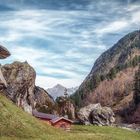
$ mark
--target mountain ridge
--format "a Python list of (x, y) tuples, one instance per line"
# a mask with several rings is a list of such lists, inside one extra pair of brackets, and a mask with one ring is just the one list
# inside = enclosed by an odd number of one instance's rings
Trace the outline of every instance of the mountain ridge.
[[(140, 30), (138, 30), (128, 34), (122, 38), (112, 47), (103, 53), (95, 62), (93, 67), (88, 75), (82, 83), (79, 88), (75, 93), (75, 94), (71, 96), (75, 103), (77, 107), (82, 107), (91, 103), (96, 103), (101, 102), (102, 105), (113, 107), (116, 104), (120, 105), (122, 101), (125, 97), (125, 94), (130, 95), (132, 92), (132, 97), (133, 95), (133, 87), (129, 85), (133, 85), (134, 76), (140, 61)], [(119, 108), (117, 114), (124, 113), (126, 109), (128, 110), (134, 106), (133, 102), (133, 98), (131, 98), (130, 104), (125, 108), (124, 109), (121, 105), (120, 111)], [(123, 86), (120, 91), (115, 88), (117, 85)], [(122, 81), (123, 81), (122, 85), (118, 83)], [(108, 101), (112, 102), (112, 104), (108, 104)], [(128, 75), (131, 73), (132, 76)]]

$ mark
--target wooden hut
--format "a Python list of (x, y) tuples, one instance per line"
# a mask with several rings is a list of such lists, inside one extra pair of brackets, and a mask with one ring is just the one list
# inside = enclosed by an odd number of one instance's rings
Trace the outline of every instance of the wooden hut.
[(48, 124), (49, 124), (57, 128), (60, 128), (64, 130), (70, 130), (71, 126), (71, 125), (73, 122), (73, 121), (64, 117), (60, 117), (56, 115), (48, 114), (35, 111), (34, 110), (32, 114), (33, 114), (34, 117), (35, 115), (35, 117), (40, 119)]

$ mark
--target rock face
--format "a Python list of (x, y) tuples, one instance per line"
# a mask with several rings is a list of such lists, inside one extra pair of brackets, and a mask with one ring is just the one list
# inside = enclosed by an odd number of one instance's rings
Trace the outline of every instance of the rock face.
[(3, 75), (1, 69), (1, 65), (0, 68), (0, 89), (2, 89), (6, 87), (7, 87), (7, 83)]
[(99, 103), (97, 104), (91, 104), (85, 107), (81, 108), (79, 112), (78, 113), (78, 117), (80, 121), (84, 124), (92, 124), (101, 126), (112, 125), (115, 121), (114, 114), (112, 110), (110, 109), (112, 108), (106, 107), (102, 107)]
[[(7, 96), (11, 98), (17, 105), (21, 107), (27, 112), (32, 113), (32, 109), (35, 109), (38, 104), (42, 105), (42, 106), (47, 104), (48, 102), (51, 104), (53, 104), (53, 100), (49, 96), (44, 90), (40, 88), (35, 86), (35, 82), (36, 74), (34, 69), (26, 62), (23, 63), (19, 62), (15, 62), (11, 64), (7, 64), (3, 66), (2, 67), (2, 72), (4, 76), (7, 83), (7, 87), (8, 88), (4, 89), (7, 94)], [(42, 102), (42, 103), (39, 102), (43, 101)]]
[[(0, 59), (3, 59), (8, 57), (9, 55), (10, 57), (10, 52), (4, 47), (0, 45)], [(7, 84), (5, 78), (4, 78), (2, 73), (1, 70), (1, 65), (0, 68), (0, 89), (4, 88), (2, 87), (7, 87)]]
[(35, 95), (34, 93), (35, 99), (35, 106), (36, 110), (40, 111), (41, 112), (53, 113), (54, 109), (53, 111), (53, 107), (55, 104), (53, 98), (47, 93), (48, 92), (44, 90), (44, 89), (37, 86), (35, 88)]
[(101, 103), (102, 106), (108, 106), (112, 108), (115, 114), (122, 118), (119, 120), (125, 122), (129, 119), (127, 117), (128, 115), (128, 111), (132, 112), (131, 111), (131, 107), (132, 109), (134, 105), (133, 97), (134, 91), (133, 93), (133, 88), (135, 72), (137, 71), (139, 63), (140, 63), (140, 31), (135, 31), (133, 32), (128, 34), (121, 39), (112, 47), (106, 51), (96, 60), (94, 65), (91, 71), (80, 86), (79, 88), (72, 97), (75, 103), (79, 108), (82, 107), (92, 104)]
[(4, 59), (8, 57), (9, 55), (10, 57), (10, 52), (4, 47), (0, 45), (0, 59)]
[(32, 108), (34, 108), (34, 97), (35, 79), (36, 75), (34, 70), (27, 62), (23, 63), (17, 62), (15, 62), (11, 64), (7, 64), (2, 67), (2, 72), (6, 80), (7, 84), (8, 84), (7, 89), (9, 96), (18, 106), (22, 107), (25, 111), (30, 112), (32, 111)]
[(70, 119), (74, 120), (75, 118), (75, 108), (72, 102), (71, 103), (71, 99), (70, 101), (69, 98), (61, 96), (62, 97), (58, 97), (56, 100), (56, 102), (58, 110), (59, 115), (62, 116), (68, 117)]

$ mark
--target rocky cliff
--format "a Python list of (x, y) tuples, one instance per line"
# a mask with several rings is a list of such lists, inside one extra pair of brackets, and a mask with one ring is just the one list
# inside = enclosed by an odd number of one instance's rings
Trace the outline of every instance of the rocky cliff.
[(111, 107), (118, 117), (118, 121), (123, 119), (125, 121), (127, 120), (128, 113), (132, 111), (135, 105), (133, 100), (133, 96), (134, 92), (133, 93), (134, 77), (136, 71), (137, 71), (140, 60), (140, 31), (135, 31), (131, 33), (130, 33), (121, 39), (112, 47), (101, 55), (96, 61), (90, 73), (89, 74), (85, 79), (79, 88), (76, 92), (71, 98), (74, 100), (76, 105), (80, 107), (85, 106), (91, 103), (101, 103), (101, 105)]
[(44, 106), (48, 109), (45, 110), (49, 110), (49, 107), (51, 107), (54, 105), (54, 101), (53, 100), (44, 89), (35, 86), (35, 82), (36, 74), (35, 70), (26, 62), (20, 63), (22, 62), (15, 62), (11, 64), (7, 64), (1, 67), (2, 71), (2, 72), (5, 79), (7, 83), (7, 88), (4, 89), (5, 92), (8, 97), (19, 106), (21, 107), (27, 112), (31, 113), (33, 108), (39, 110)]
[(55, 107), (55, 103), (53, 99), (47, 92), (47, 91), (40, 87), (36, 86), (35, 89), (34, 93), (35, 99), (35, 107), (38, 111), (43, 112), (50, 113), (54, 113), (55, 112), (54, 105)]
[(75, 107), (72, 102), (68, 97), (61, 96), (57, 98), (56, 101), (56, 105), (59, 115), (62, 116), (68, 117), (70, 119), (74, 120), (75, 118)]

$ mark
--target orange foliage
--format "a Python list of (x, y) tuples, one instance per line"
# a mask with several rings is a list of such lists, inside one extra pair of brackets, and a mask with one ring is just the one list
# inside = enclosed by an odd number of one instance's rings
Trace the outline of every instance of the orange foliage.
[(109, 106), (114, 107), (120, 103), (124, 98), (131, 94), (132, 94), (134, 78), (135, 72), (138, 68), (138, 67), (134, 68), (128, 68), (118, 73), (114, 79), (112, 80), (106, 80), (100, 83), (98, 87), (96, 88), (94, 92), (90, 93), (85, 100), (86, 103), (101, 103), (101, 105), (105, 106)]

